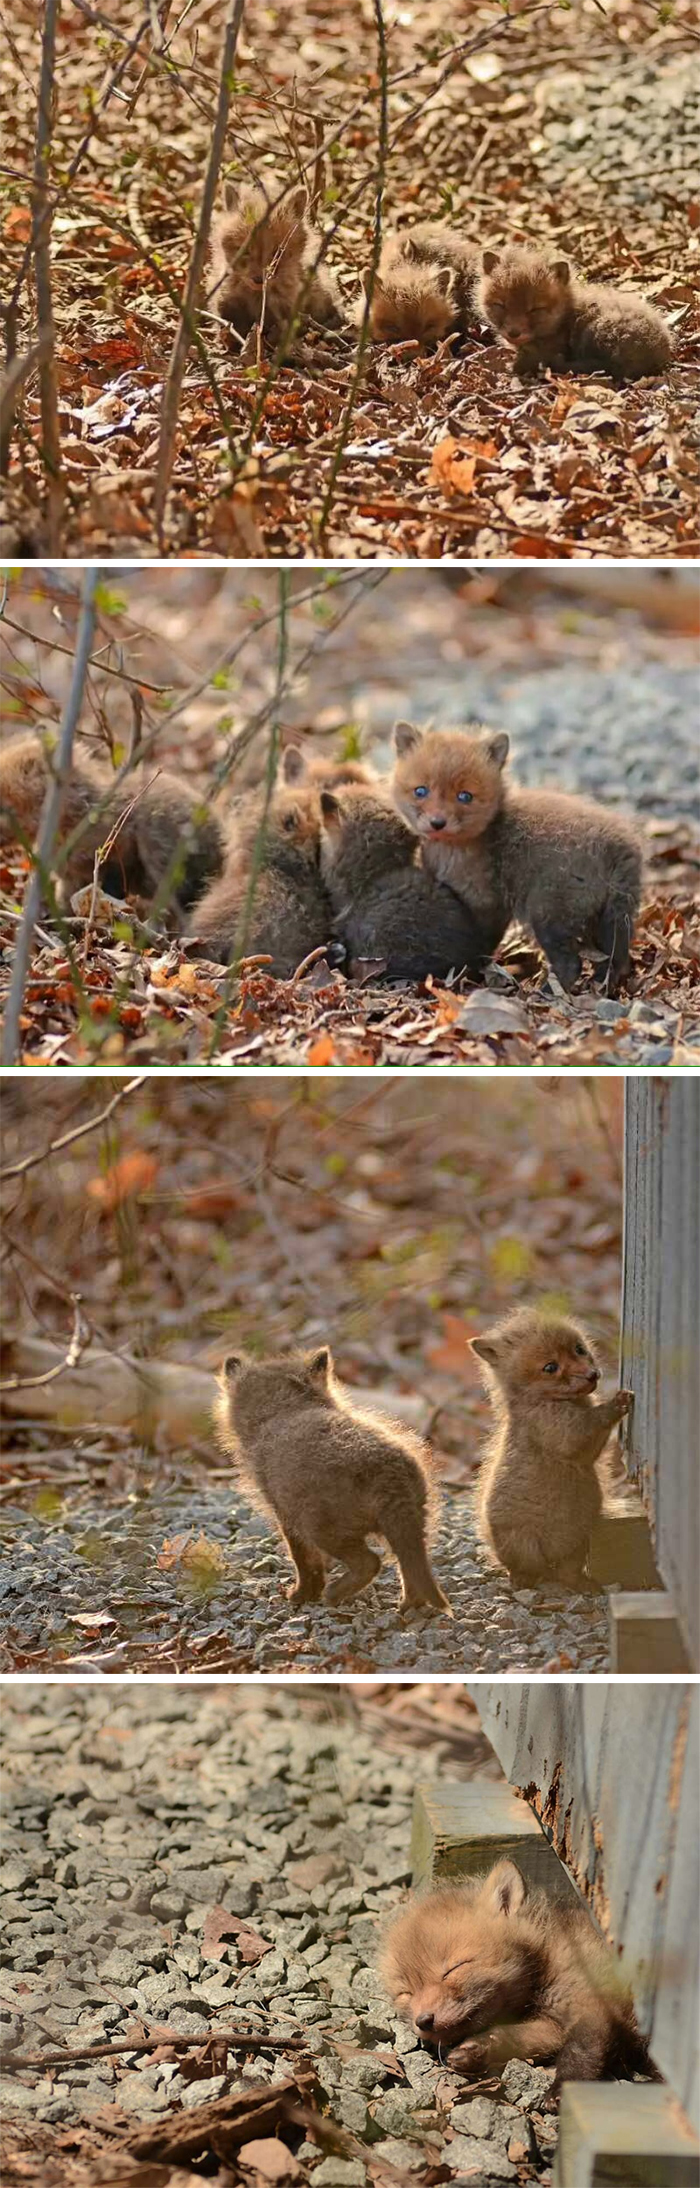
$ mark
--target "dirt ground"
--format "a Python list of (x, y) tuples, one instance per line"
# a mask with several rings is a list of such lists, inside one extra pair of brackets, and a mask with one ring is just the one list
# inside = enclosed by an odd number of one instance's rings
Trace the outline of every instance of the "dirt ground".
[[(370, 962), (352, 980), (322, 957), (291, 983), (252, 970), (239, 981), (194, 960), (167, 922), (149, 923), (146, 903), (76, 900), (69, 922), (39, 921), (20, 1027), (21, 1057), (32, 1064), (185, 1064), (377, 1067), (696, 1066), (700, 1049), (700, 933), (698, 911), (700, 784), (697, 747), (697, 580), (692, 573), (552, 573), (328, 572), (292, 577), (287, 614), (288, 657), (279, 704), (276, 699), (281, 577), (258, 571), (254, 591), (240, 572), (167, 570), (119, 573), (118, 583), (100, 585), (97, 633), (81, 727), (89, 751), (113, 767), (124, 759), (137, 710), (155, 762), (173, 767), (224, 816), (231, 791), (261, 779), (274, 711), (282, 739), (313, 737), (324, 752), (366, 753), (382, 773), (392, 766), (392, 725), (397, 716), (462, 723), (470, 714), (510, 731), (514, 780), (581, 791), (637, 816), (646, 856), (644, 899), (633, 948), (633, 976), (628, 996), (601, 995), (587, 974), (571, 997), (552, 988), (531, 938), (513, 927), (478, 989), (459, 982), (388, 983)], [(0, 641), (7, 730), (58, 727), (74, 654), (78, 607), (76, 577), (44, 570), (11, 574)], [(27, 864), (26, 852), (6, 850), (0, 868), (1, 995), (7, 994)]]
[[(208, 306), (205, 271), (197, 340), (188, 357), (175, 432), (171, 491), (159, 536), (153, 497), (165, 385), (212, 136), (224, 23), (223, 0), (199, 0), (162, 20), (164, 45), (136, 0), (95, 10), (74, 1), (59, 12), (56, 107), (47, 165), (54, 209), (52, 251), (62, 506), (52, 526), (47, 517), (37, 374), (30, 370), (19, 396), (4, 499), (3, 551), (12, 556), (208, 555), (307, 558), (688, 557), (697, 550), (698, 232), (697, 0), (570, 0), (414, 0), (409, 8), (378, 0), (247, 0), (221, 173), (230, 180), (259, 176), (272, 187), (315, 176), (318, 139), (328, 148), (317, 211), (326, 251), (342, 287), (348, 327), (302, 339), (286, 366), (250, 345), (241, 359)], [(428, 352), (370, 344), (361, 365), (355, 321), (362, 274), (371, 261), (379, 180), (385, 226), (449, 217), (481, 244), (524, 238), (572, 254), (583, 275), (646, 293), (670, 321), (677, 349), (668, 378), (617, 388), (600, 373), (521, 383), (487, 331)], [(24, 359), (38, 327), (34, 286), (27, 273), (39, 51), (34, 0), (17, 0), (0, 62), (6, 116), (3, 239), (17, 301), (17, 348)], [(382, 77), (386, 76), (386, 132), (381, 125)]]
[(111, 1672), (413, 1670), (607, 1669), (606, 1597), (549, 1585), (522, 1589), (489, 1567), (476, 1538), (471, 1499), (491, 1414), (467, 1340), (508, 1308), (537, 1297), (580, 1316), (599, 1344), (607, 1387), (614, 1387), (618, 1346), (621, 1208), (621, 1082), (472, 1081), (468, 1117), (455, 1082), (256, 1080), (255, 1085), (198, 1078), (144, 1081), (112, 1107), (124, 1082), (13, 1082), (4, 1103), (4, 1377), (17, 1371), (14, 1346), (34, 1338), (55, 1343), (58, 1366), (66, 1360), (79, 1294), (83, 1342), (119, 1356), (212, 1372), (231, 1348), (268, 1354), (329, 1341), (339, 1374), (357, 1396), (429, 1435), (444, 1503), (433, 1557), (455, 1617), (400, 1616), (394, 1564), (352, 1606), (293, 1608), (286, 1599), (290, 1568), (268, 1518), (250, 1509), (205, 1419), (185, 1433), (161, 1414), (148, 1437), (95, 1407), (78, 1427), (59, 1375), (34, 1412), (31, 1383), (6, 1400), (0, 1497), (0, 1623), (3, 1669)]

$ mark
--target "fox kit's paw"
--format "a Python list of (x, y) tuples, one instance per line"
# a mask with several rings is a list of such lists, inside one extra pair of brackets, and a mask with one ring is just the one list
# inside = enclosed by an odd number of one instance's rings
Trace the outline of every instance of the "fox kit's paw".
[(454, 2071), (474, 2078), (494, 2070), (494, 2055), (487, 2039), (477, 2038), (468, 2040), (448, 2052), (447, 2064), (450, 2071)]
[(404, 1592), (401, 1597), (400, 1608), (402, 1614), (417, 1610), (426, 1610), (446, 1615), (453, 1620), (455, 1613), (448, 1599), (440, 1588), (436, 1585), (434, 1594), (424, 1595), (420, 1593)]
[(616, 1395), (615, 1402), (616, 1418), (621, 1419), (631, 1412), (634, 1401), (634, 1393), (630, 1390), (621, 1389)]

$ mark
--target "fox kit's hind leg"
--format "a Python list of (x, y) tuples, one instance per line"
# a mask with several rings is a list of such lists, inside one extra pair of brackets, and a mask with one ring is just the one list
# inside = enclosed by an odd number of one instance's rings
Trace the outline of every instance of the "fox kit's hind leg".
[(581, 957), (574, 939), (567, 930), (552, 924), (547, 920), (533, 917), (532, 924), (536, 939), (547, 958), (549, 966), (564, 989), (570, 991), (574, 986), (581, 973), (582, 965)]
[(324, 1561), (318, 1552), (292, 1533), (285, 1531), (284, 1539), (296, 1571), (296, 1579), (288, 1594), (290, 1604), (319, 1601), (323, 1592), (325, 1573)]
[(420, 1520), (416, 1511), (404, 1506), (381, 1515), (382, 1530), (399, 1564), (402, 1584), (401, 1610), (428, 1607), (452, 1613), (449, 1601), (436, 1581), (429, 1562)]
[(341, 1604), (352, 1599), (371, 1582), (381, 1567), (381, 1557), (370, 1549), (364, 1538), (359, 1537), (339, 1543), (333, 1552), (342, 1562), (346, 1569), (338, 1578), (327, 1583), (324, 1592), (324, 1601), (333, 1604)]

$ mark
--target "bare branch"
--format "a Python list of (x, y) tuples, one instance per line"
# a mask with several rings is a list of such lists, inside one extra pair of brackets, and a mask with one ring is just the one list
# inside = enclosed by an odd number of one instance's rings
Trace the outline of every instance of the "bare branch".
[(369, 321), (382, 243), (382, 219), (388, 140), (388, 75), (386, 33), (383, 11), (383, 0), (373, 0), (377, 40), (379, 83), (379, 121), (374, 229), (372, 253), (367, 277), (363, 314), (358, 336), (354, 367), (320, 515), (318, 537), (322, 548), (325, 542), (335, 489), (349, 433), (355, 402), (364, 373), (364, 359), (369, 337)]
[(48, 182), (54, 112), (56, 40), (59, 0), (45, 0), (33, 189), (32, 224), (38, 319), (45, 348), (40, 363), (42, 455), (47, 481), (47, 543), (50, 554), (59, 552), (64, 486), (62, 474), (51, 272), (51, 234), (52, 216)]
[(134, 1093), (138, 1092), (145, 1082), (145, 1074), (140, 1074), (130, 1080), (116, 1092), (108, 1104), (89, 1119), (52, 1141), (39, 1153), (32, 1154), (0, 1170), (0, 1183), (23, 1175), (93, 1131), (109, 1120), (121, 1103)]
[(21, 926), (18, 934), (3, 1031), (2, 1060), (5, 1065), (15, 1064), (19, 1059), (20, 1047), (19, 1026), (34, 930), (40, 907), (43, 875), (49, 870), (72, 758), (73, 743), (83, 699), (89, 657), (94, 636), (96, 617), (95, 594), (99, 578), (98, 568), (87, 568), (83, 580), (81, 614), (78, 629), (72, 678), (60, 730), (55, 765), (44, 801), (33, 869), (28, 882)]
[(17, 405), (25, 385), (36, 369), (42, 366), (51, 353), (53, 336), (51, 331), (42, 330), (36, 341), (24, 354), (9, 361), (0, 389), (0, 476), (7, 477), (13, 424)]
[(244, 0), (229, 0), (215, 119), (198, 221), (178, 328), (163, 391), (155, 489), (155, 519), (161, 548), (163, 544), (163, 519), (175, 452), (175, 437), (182, 382), (195, 321), (199, 285), (203, 269), (228, 121), (233, 71), (238, 37), (243, 15)]

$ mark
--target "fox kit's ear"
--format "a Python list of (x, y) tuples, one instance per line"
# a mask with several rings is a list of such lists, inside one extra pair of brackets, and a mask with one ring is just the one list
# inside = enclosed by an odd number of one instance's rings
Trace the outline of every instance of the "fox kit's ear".
[(452, 294), (455, 282), (454, 268), (444, 267), (439, 269), (436, 275), (436, 286), (439, 294), (446, 297)]
[(323, 822), (328, 830), (333, 832), (340, 831), (342, 823), (342, 804), (336, 793), (327, 789), (322, 789), (320, 796), (321, 813)]
[(320, 1382), (325, 1382), (332, 1364), (331, 1352), (329, 1346), (323, 1346), (310, 1356), (307, 1363), (309, 1373)]
[(399, 720), (394, 724), (393, 737), (396, 750), (400, 755), (407, 752), (420, 742), (422, 733), (419, 728), (404, 720)]
[(384, 284), (376, 271), (373, 286), (370, 269), (365, 269), (360, 276), (363, 293), (367, 296), (371, 293), (375, 301), (385, 293)]
[(571, 276), (569, 262), (565, 259), (558, 259), (552, 262), (551, 269), (552, 275), (558, 280), (566, 284), (570, 282)]
[(223, 197), (224, 207), (226, 211), (233, 211), (237, 209), (239, 200), (237, 185), (231, 181), (225, 181), (223, 188)]
[(290, 743), (285, 749), (282, 758), (282, 780), (288, 784), (304, 780), (306, 772), (306, 765), (303, 753), (300, 747)]
[(300, 220), (304, 218), (309, 209), (309, 196), (305, 184), (295, 188), (289, 192), (285, 202), (295, 217)]
[(229, 1354), (224, 1361), (224, 1374), (227, 1380), (235, 1380), (241, 1371), (244, 1363), (242, 1357), (234, 1354)]
[(469, 1349), (479, 1358), (491, 1364), (496, 1362), (498, 1358), (498, 1346), (488, 1333), (484, 1336), (469, 1340)]
[(491, 248), (485, 248), (482, 252), (482, 268), (485, 273), (489, 273), (493, 271), (498, 262), (498, 253)]
[(487, 735), (486, 744), (487, 755), (500, 770), (504, 767), (510, 748), (509, 735), (505, 731)]
[(521, 1873), (514, 1863), (504, 1859), (494, 1867), (486, 1879), (484, 1887), (484, 1894), (492, 1911), (510, 1916), (518, 1912), (526, 1897), (526, 1885)]

